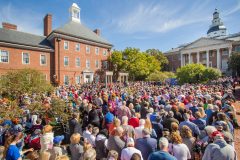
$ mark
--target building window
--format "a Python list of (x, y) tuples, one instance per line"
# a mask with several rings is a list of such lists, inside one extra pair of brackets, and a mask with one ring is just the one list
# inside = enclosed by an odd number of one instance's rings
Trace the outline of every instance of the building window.
[(76, 51), (80, 51), (80, 44), (78, 43), (75, 45), (75, 49)]
[(107, 50), (103, 50), (103, 55), (106, 56), (107, 56)]
[(90, 61), (88, 60), (86, 60), (86, 68), (88, 68), (89, 70), (90, 66)]
[(76, 67), (80, 67), (80, 58), (76, 58)]
[(40, 65), (46, 65), (47, 63), (46, 59), (46, 55), (40, 55)]
[(225, 56), (229, 55), (229, 51), (228, 50), (224, 50), (222, 53), (222, 55), (226, 55)]
[(64, 41), (64, 49), (67, 50), (69, 49), (69, 42), (68, 41)]
[(80, 84), (81, 82), (81, 78), (80, 80), (81, 77), (80, 76), (76, 76), (75, 79), (75, 84)]
[(22, 64), (29, 64), (30, 62), (30, 58), (29, 53), (22, 53)]
[(99, 61), (97, 59), (95, 62), (95, 67), (98, 68), (99, 68)]
[(108, 63), (109, 62), (105, 61), (103, 63), (103, 69), (108, 69)]
[(68, 66), (69, 64), (69, 58), (68, 57), (64, 57), (64, 66)]
[(0, 50), (0, 55), (1, 59), (0, 57), (0, 62), (4, 63), (8, 63), (9, 61), (9, 52), (8, 51)]
[(90, 53), (90, 47), (88, 46), (86, 46), (86, 53)]
[(99, 48), (97, 46), (95, 49), (95, 54), (98, 55), (99, 55)]
[(69, 77), (65, 75), (64, 76), (64, 84), (67, 85), (69, 84)]

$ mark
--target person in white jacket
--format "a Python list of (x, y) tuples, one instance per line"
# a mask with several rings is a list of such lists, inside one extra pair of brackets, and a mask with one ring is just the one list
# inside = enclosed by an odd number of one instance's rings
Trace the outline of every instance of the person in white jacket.
[(51, 125), (47, 125), (45, 126), (44, 126), (43, 130), (43, 134), (40, 138), (41, 150), (41, 152), (45, 151), (49, 149), (52, 149), (53, 145), (54, 133), (52, 131), (52, 127)]

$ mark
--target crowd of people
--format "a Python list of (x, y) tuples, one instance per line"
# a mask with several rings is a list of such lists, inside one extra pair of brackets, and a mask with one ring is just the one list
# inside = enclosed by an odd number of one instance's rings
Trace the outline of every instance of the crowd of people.
[[(237, 83), (230, 77), (224, 77), (207, 84), (190, 84), (170, 86), (171, 85), (160, 85), (148, 82), (139, 82), (119, 84), (120, 83), (112, 84), (106, 87), (100, 84), (87, 84), (76, 86), (60, 86), (56, 88), (54, 93), (43, 95), (40, 100), (45, 104), (51, 104), (52, 98), (58, 98), (64, 100), (66, 104), (66, 110), (71, 116), (65, 126), (66, 130), (60, 134), (55, 132), (54, 126), (50, 125), (49, 121), (44, 118), (44, 115), (36, 112), (29, 112), (27, 104), (31, 103), (35, 101), (36, 94), (30, 95), (25, 94), (19, 98), (18, 103), (24, 114), (16, 117), (1, 118), (0, 135), (0, 159), (13, 160), (29, 159), (32, 160), (96, 160), (191, 160), (237, 160), (237, 156), (234, 147), (234, 130), (240, 127), (236, 119), (235, 98), (233, 93)], [(1, 107), (5, 103), (6, 99), (1, 96), (0, 101)]]

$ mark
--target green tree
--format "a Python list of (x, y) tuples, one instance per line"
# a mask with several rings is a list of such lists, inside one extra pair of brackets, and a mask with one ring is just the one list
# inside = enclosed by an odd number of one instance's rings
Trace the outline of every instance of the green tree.
[(1, 76), (0, 83), (0, 90), (2, 94), (3, 95), (8, 98), (12, 100), (16, 99), (21, 95), (26, 93), (29, 94), (35, 93), (39, 93), (39, 94), (53, 91), (53, 89), (52, 85), (48, 82), (47, 82), (42, 73), (36, 70), (30, 69), (24, 69), (20, 70), (17, 70), (8, 72), (4, 75)]
[(158, 60), (153, 56), (143, 52), (136, 48), (131, 48), (127, 47), (124, 51), (113, 51), (111, 58), (109, 59), (113, 67), (114, 73), (114, 75), (116, 75), (121, 71), (125, 72), (129, 72), (131, 80), (145, 80), (148, 76), (148, 75), (156, 70), (160, 70), (160, 64)]
[(229, 60), (229, 64), (228, 65), (229, 69), (232, 69), (233, 73), (237, 74), (236, 73), (238, 74), (236, 75), (240, 75), (240, 52), (235, 52), (234, 54), (233, 52)]
[(161, 70), (166, 70), (166, 68), (169, 62), (167, 58), (162, 52), (157, 49), (149, 49), (145, 51), (147, 52), (146, 53), (152, 56), (153, 56), (159, 61)]

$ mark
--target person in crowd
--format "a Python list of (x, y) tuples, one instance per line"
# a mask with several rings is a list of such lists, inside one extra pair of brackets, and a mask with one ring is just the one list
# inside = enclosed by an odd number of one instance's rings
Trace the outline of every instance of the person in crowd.
[(21, 153), (18, 147), (17, 148), (17, 143), (18, 143), (22, 140), (23, 136), (24, 136), (22, 132), (18, 132), (18, 133), (14, 135), (10, 135), (6, 140), (4, 148), (5, 148), (3, 156), (6, 160), (22, 160), (22, 155), (28, 152), (30, 152), (34, 150), (33, 148), (28, 149), (22, 152)]
[(52, 131), (53, 127), (51, 125), (47, 125), (43, 127), (43, 134), (40, 139), (41, 148), (41, 152), (46, 151), (49, 149), (52, 149), (53, 145), (54, 133)]
[(141, 160), (143, 160), (142, 156), (141, 151), (135, 148), (134, 145), (134, 139), (132, 138), (128, 138), (127, 141), (127, 147), (122, 150), (121, 153), (121, 160), (130, 160), (133, 154), (136, 153), (140, 155), (141, 156)]
[(81, 135), (79, 133), (75, 133), (71, 135), (70, 142), (71, 142), (69, 147), (71, 155), (71, 160), (79, 160), (79, 158), (83, 156), (83, 144), (80, 143)]
[(65, 155), (67, 154), (66, 147), (65, 149), (62, 145), (61, 147), (61, 144), (64, 139), (64, 136), (62, 135), (60, 136), (55, 136), (53, 140), (54, 144), (53, 148), (50, 150), (48, 151), (51, 153), (50, 160), (54, 160), (59, 156)]
[(159, 145), (160, 151), (153, 152), (153, 153), (149, 155), (148, 160), (178, 160), (168, 152), (169, 144), (168, 140), (164, 137), (163, 137), (159, 139)]
[(225, 159), (232, 160), (236, 160), (236, 154), (235, 150), (232, 145), (227, 144), (223, 137), (225, 137), (218, 131), (216, 131), (211, 134), (211, 138), (215, 139), (214, 140), (213, 143), (209, 144), (205, 150), (204, 154), (202, 158), (202, 160), (227, 160)]
[(144, 154), (142, 155), (144, 160), (147, 160), (149, 155), (156, 150), (157, 146), (157, 140), (153, 138), (151, 138), (150, 133), (151, 135), (151, 131), (147, 128), (144, 128), (142, 132), (143, 138), (140, 138), (136, 140), (136, 146), (135, 144), (136, 149), (140, 150), (142, 154), (143, 152)]
[(122, 149), (125, 147), (125, 142), (121, 139), (124, 131), (122, 127), (120, 126), (116, 128), (115, 133), (114, 135), (110, 135), (110, 136), (108, 140), (107, 145), (108, 150), (113, 150), (117, 151), (117, 152), (119, 156), (120, 159)]
[(190, 123), (189, 117), (190, 119), (190, 115), (188, 113), (184, 113), (183, 115), (184, 119), (184, 121), (180, 123), (179, 127), (180, 127), (181, 130), (182, 126), (186, 125), (191, 129), (193, 134), (196, 136), (200, 135), (200, 131), (197, 125), (191, 122)]
[(194, 154), (193, 150), (195, 141), (196, 141), (196, 138), (192, 136), (192, 131), (188, 126), (184, 125), (183, 127), (182, 125), (181, 133), (182, 134), (180, 134), (182, 138), (182, 142), (187, 146), (191, 154), (192, 159), (194, 158)]
[(162, 137), (163, 126), (161, 122), (161, 117), (159, 116), (157, 116), (155, 120), (155, 121), (152, 122), (152, 126), (154, 130), (155, 130), (157, 135), (157, 139), (160, 139), (158, 138)]
[(149, 130), (151, 134), (150, 135), (151, 137), (156, 139), (157, 137), (156, 131), (152, 128), (152, 124), (149, 118), (148, 117), (145, 121), (144, 128), (148, 129)]
[(163, 121), (163, 127), (166, 128), (168, 128), (171, 132), (171, 126), (172, 122), (174, 122), (178, 124), (179, 124), (179, 121), (178, 120), (174, 118), (174, 114), (171, 110), (170, 112), (169, 110), (168, 115)]
[(74, 133), (80, 133), (81, 135), (82, 131), (78, 118), (79, 118), (79, 114), (78, 113), (74, 113), (73, 112), (72, 117), (69, 121), (69, 124), (70, 136)]
[(173, 132), (171, 135), (171, 142), (169, 146), (169, 152), (175, 157), (179, 160), (186, 160), (191, 158), (191, 154), (187, 146), (187, 145), (182, 142), (182, 138), (177, 132)]
[(195, 113), (195, 117), (196, 119), (192, 121), (193, 123), (197, 125), (200, 130), (203, 130), (206, 126), (206, 120), (203, 119), (200, 112), (198, 111), (196, 112)]
[(107, 157), (108, 153), (107, 147), (106, 145), (108, 138), (108, 130), (106, 129), (104, 129), (100, 131), (96, 137), (95, 143), (96, 145), (96, 151), (97, 157), (95, 158), (99, 159), (102, 159)]
[(139, 122), (139, 127), (136, 127), (135, 130), (135, 139), (142, 138), (142, 130), (144, 129), (145, 121), (144, 119), (140, 119)]
[(127, 116), (123, 116), (122, 119), (122, 125), (121, 125), (124, 130), (124, 136), (126, 137), (130, 137), (134, 138), (135, 134), (134, 136), (134, 128), (130, 125), (128, 125), (128, 117)]
[(83, 133), (83, 138), (87, 141), (93, 146), (91, 147), (95, 147), (95, 139), (96, 137), (92, 134), (94, 126), (92, 124), (88, 124), (88, 126), (87, 126), (85, 131)]
[(119, 158), (118, 152), (114, 150), (110, 150), (107, 157), (107, 160), (118, 160), (118, 156)]

